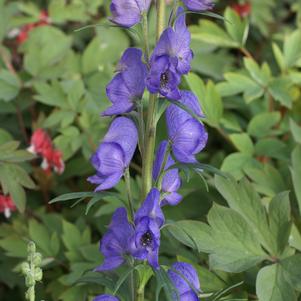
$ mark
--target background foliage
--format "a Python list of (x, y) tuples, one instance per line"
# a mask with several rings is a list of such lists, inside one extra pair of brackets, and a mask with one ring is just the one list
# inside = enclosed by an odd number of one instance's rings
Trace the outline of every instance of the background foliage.
[[(301, 91), (301, 5), (298, 1), (252, 0), (250, 15), (241, 19), (231, 7), (235, 1), (218, 1), (214, 12), (224, 15), (225, 21), (194, 15), (188, 17), (193, 43), (193, 72), (186, 76), (181, 85), (191, 90), (198, 96), (207, 119), (205, 120), (209, 133), (209, 144), (199, 158), (202, 163), (208, 163), (230, 174), (229, 178), (207, 175), (208, 191), (199, 176), (192, 173), (181, 189), (185, 200), (178, 206), (164, 210), (169, 222), (163, 231), (161, 263), (166, 264), (173, 262), (175, 257), (193, 263), (197, 269), (204, 293), (217, 293), (238, 283), (244, 282), (226, 294), (225, 300), (300, 301), (301, 281)], [(116, 288), (116, 278), (96, 278), (90, 271), (103, 261), (98, 250), (98, 242), (108, 223), (111, 214), (126, 198), (124, 182), (118, 185), (114, 194), (96, 195), (92, 192), (65, 196), (62, 203), (47, 204), (52, 198), (65, 193), (94, 190), (85, 180), (93, 171), (88, 161), (106, 130), (110, 119), (99, 118), (99, 113), (107, 107), (105, 88), (124, 49), (130, 45), (139, 45), (139, 38), (132, 32), (105, 26), (99, 26), (79, 31), (74, 30), (90, 24), (108, 24), (107, 18), (109, 1), (95, 0), (91, 1), (0, 1), (0, 180), (2, 192), (12, 196), (19, 210), (9, 221), (1, 217), (0, 232), (0, 290), (1, 300), (21, 300), (25, 290), (19, 264), (26, 256), (27, 240), (34, 240), (43, 256), (44, 280), (38, 287), (39, 299), (73, 301), (87, 300), (104, 291), (104, 287)], [(66, 168), (62, 175), (45, 175), (39, 166), (40, 161), (26, 151), (32, 131), (40, 127), (47, 129), (51, 135), (55, 146), (63, 152)], [(8, 33), (27, 24), (38, 22), (41, 10), (48, 10), (50, 24), (33, 28), (24, 43), (20, 43)], [(135, 199), (139, 202), (140, 172), (138, 155), (132, 168)], [(147, 298), (152, 301), (155, 283), (150, 282)], [(164, 135), (165, 130), (163, 121), (158, 135)], [(70, 208), (76, 198), (80, 201), (77, 206)], [(117, 283), (121, 292), (124, 284)], [(140, 271), (144, 276), (151, 271)]]

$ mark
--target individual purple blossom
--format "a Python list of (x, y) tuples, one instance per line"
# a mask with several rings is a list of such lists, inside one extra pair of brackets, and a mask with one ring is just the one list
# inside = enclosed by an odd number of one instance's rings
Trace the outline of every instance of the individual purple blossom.
[(109, 189), (115, 186), (123, 175), (125, 170), (129, 165), (137, 145), (138, 139), (138, 134), (137, 129), (133, 121), (125, 117), (117, 117), (112, 123), (102, 142), (93, 156), (92, 155), (91, 161), (97, 172), (96, 175), (89, 177), (88, 181), (99, 186), (94, 191), (99, 191)]
[[(168, 170), (163, 177), (162, 182), (162, 191), (164, 194), (164, 198), (161, 202), (161, 206), (169, 204), (170, 205), (176, 205), (182, 200), (182, 196), (176, 192), (181, 187), (181, 181), (177, 167), (173, 169)], [(159, 144), (156, 154), (156, 158), (154, 162), (153, 173), (153, 179), (156, 181), (160, 178), (160, 173), (166, 170), (171, 166), (175, 164), (175, 162), (172, 158), (170, 154), (167, 155), (166, 153), (168, 150), (168, 142), (165, 140)], [(167, 159), (164, 167), (163, 166), (166, 155)]]
[(134, 221), (135, 223), (135, 236), (136, 252), (132, 255), (138, 259), (143, 260), (147, 259), (149, 263), (153, 268), (158, 269), (159, 267), (158, 259), (160, 243), (160, 229), (164, 223), (165, 219), (162, 211), (160, 205), (160, 192), (154, 187), (148, 194), (145, 200), (141, 206), (136, 213)]
[[(166, 111), (166, 117), (169, 139), (171, 141), (172, 151), (177, 161), (184, 163), (196, 163), (197, 161), (195, 157), (206, 145), (208, 139), (208, 135), (203, 124), (194, 118), (187, 112), (175, 104), (171, 104)], [(197, 98), (191, 91), (181, 91), (181, 98), (180, 103), (188, 108), (198, 116), (202, 117), (203, 115)]]
[[(104, 257), (104, 262), (95, 270), (100, 271), (112, 270), (122, 265), (125, 261), (125, 255), (131, 254), (131, 239), (135, 233), (133, 225), (128, 222), (127, 212), (125, 208), (117, 208), (112, 216), (112, 220), (109, 226), (108, 230), (104, 235), (101, 241), (100, 246), (100, 250)], [(102, 298), (98, 300), (103, 300)]]
[(128, 48), (124, 53), (117, 67), (117, 71), (118, 73), (107, 86), (106, 91), (108, 97), (113, 105), (103, 112), (102, 115), (105, 116), (116, 115), (131, 112), (135, 106), (135, 102), (140, 99), (141, 99), (145, 89), (145, 82), (147, 74), (147, 69), (146, 65), (142, 61), (142, 50), (135, 48)]
[(193, 266), (187, 263), (182, 262), (178, 262), (173, 264), (171, 268), (168, 272), (171, 281), (177, 290), (179, 295), (179, 301), (198, 301), (199, 299), (196, 293), (200, 291), (200, 284), (198, 276), (196, 271)]
[(118, 25), (128, 28), (140, 22), (142, 17), (143, 13), (147, 13), (148, 10), (151, 2), (151, 0), (112, 0), (110, 7), (111, 12), (113, 16), (109, 19)]
[(212, 1), (213, 0), (183, 0), (183, 2), (189, 10), (194, 11), (204, 11), (209, 10), (213, 8), (214, 4)]
[(93, 301), (118, 301), (120, 300), (116, 297), (111, 295), (106, 294), (104, 295), (100, 295), (94, 298)]
[(190, 65), (193, 55), (190, 46), (191, 38), (185, 22), (185, 15), (180, 15), (183, 11), (183, 9), (179, 7), (177, 14), (180, 16), (176, 20), (174, 28), (168, 27), (162, 34), (152, 54), (150, 61), (150, 71), (146, 81), (146, 86), (151, 93), (160, 93), (161, 95), (173, 100), (179, 100), (181, 97), (178, 87), (181, 80), (181, 75), (188, 73), (190, 69)]

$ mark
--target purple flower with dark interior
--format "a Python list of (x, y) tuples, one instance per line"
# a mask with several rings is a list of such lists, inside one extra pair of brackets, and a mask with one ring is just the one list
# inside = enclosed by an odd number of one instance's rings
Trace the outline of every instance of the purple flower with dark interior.
[[(171, 141), (172, 151), (175, 157), (179, 162), (186, 163), (197, 163), (195, 156), (197, 154), (206, 146), (208, 138), (208, 134), (205, 129), (204, 125), (199, 121), (194, 118), (184, 110), (175, 104), (171, 104), (166, 111), (166, 117), (169, 139)], [(203, 116), (198, 100), (192, 92), (188, 91), (181, 91), (181, 100), (178, 101), (191, 110), (197, 115), (201, 117)]]
[[(177, 100), (181, 98), (180, 92), (178, 86), (181, 80), (181, 75), (188, 73), (190, 69), (190, 63), (193, 56), (190, 46), (191, 38), (185, 22), (185, 15), (183, 14), (177, 18), (174, 28), (168, 27), (162, 34), (154, 50), (150, 60), (150, 71), (146, 81), (147, 88), (152, 93), (158, 93), (170, 99)], [(182, 13), (184, 9), (179, 8), (177, 13), (178, 15)]]
[(102, 271), (113, 270), (121, 265), (126, 261), (125, 256), (131, 254), (131, 240), (135, 232), (133, 225), (128, 222), (127, 212), (125, 208), (117, 208), (112, 216), (112, 220), (108, 228), (108, 230), (104, 235), (101, 241), (100, 246), (100, 250), (104, 257), (104, 261), (101, 266), (97, 267), (95, 271)]
[(110, 7), (111, 12), (113, 16), (109, 19), (113, 22), (118, 25), (128, 28), (140, 22), (142, 17), (143, 13), (147, 13), (148, 10), (151, 2), (151, 0), (112, 0)]
[[(162, 185), (161, 189), (164, 194), (164, 198), (159, 205), (163, 206), (168, 204), (173, 206), (178, 204), (182, 200), (182, 196), (176, 192), (181, 187), (181, 181), (178, 169), (174, 168), (175, 169), (168, 170), (163, 177), (162, 181)], [(156, 154), (156, 157), (154, 162), (153, 173), (153, 178), (156, 182), (159, 178), (161, 173), (166, 170), (171, 166), (175, 164), (175, 162), (172, 158), (170, 154), (165, 154), (168, 150), (168, 142), (165, 140), (159, 144)], [(164, 161), (166, 161), (164, 166), (163, 168)]]
[(153, 268), (158, 269), (159, 267), (158, 258), (160, 243), (160, 229), (164, 223), (165, 219), (162, 211), (160, 205), (160, 192), (154, 187), (149, 193), (146, 198), (144, 202), (138, 210), (135, 215), (135, 237), (136, 251), (132, 253), (134, 257), (140, 260), (144, 260), (147, 259), (149, 263)]
[(106, 295), (101, 295), (94, 298), (93, 301), (118, 301), (120, 300), (116, 297), (111, 295), (105, 294)]
[(196, 271), (193, 266), (187, 263), (182, 262), (178, 262), (173, 264), (168, 272), (171, 281), (177, 290), (179, 295), (180, 301), (198, 301), (199, 299), (196, 293), (200, 292), (200, 284), (198, 276)]
[(128, 48), (124, 53), (117, 67), (117, 71), (118, 73), (107, 86), (106, 91), (108, 97), (113, 105), (106, 110), (101, 115), (106, 116), (128, 113), (134, 109), (136, 101), (141, 99), (145, 89), (145, 82), (147, 74), (147, 69), (146, 65), (142, 61), (142, 50), (135, 48)]
[(96, 175), (89, 177), (88, 181), (99, 186), (94, 191), (99, 191), (109, 189), (115, 186), (120, 180), (123, 175), (125, 170), (129, 165), (136, 148), (138, 140), (138, 134), (137, 129), (133, 121), (125, 117), (117, 117), (112, 123), (102, 142), (93, 156), (92, 155), (91, 161), (97, 172)]
[(194, 11), (204, 11), (209, 10), (213, 8), (214, 4), (212, 1), (213, 0), (183, 0), (183, 2), (189, 10)]

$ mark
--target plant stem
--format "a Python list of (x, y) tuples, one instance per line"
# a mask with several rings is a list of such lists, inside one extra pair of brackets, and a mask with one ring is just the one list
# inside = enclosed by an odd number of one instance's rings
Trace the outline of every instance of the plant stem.
[(145, 56), (147, 64), (149, 64), (149, 59), (150, 51), (149, 47), (148, 30), (148, 19), (146, 11), (144, 14), (143, 12), (142, 25), (143, 32), (144, 44)]
[(129, 168), (126, 168), (124, 175), (124, 176), (126, 187), (128, 199), (129, 207), (132, 221), (134, 221), (134, 214), (133, 201), (131, 187), (130, 179), (130, 175)]
[[(152, 171), (154, 155), (155, 146), (156, 130), (156, 121), (155, 116), (157, 104), (157, 94), (150, 94), (149, 101), (147, 119), (146, 127), (145, 144), (143, 160), (143, 172), (142, 177), (143, 181), (142, 186), (142, 198), (144, 199), (151, 188), (152, 184)], [(165, 18), (165, 0), (157, 0), (157, 16), (156, 35), (156, 39), (158, 40), (164, 28)]]
[(142, 290), (138, 290), (137, 297), (137, 301), (144, 301), (144, 289)]

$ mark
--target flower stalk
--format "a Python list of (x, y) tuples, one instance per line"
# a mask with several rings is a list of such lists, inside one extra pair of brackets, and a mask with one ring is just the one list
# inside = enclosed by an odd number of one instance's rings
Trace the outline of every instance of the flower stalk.
[[(147, 118), (145, 140), (146, 142), (144, 150), (143, 167), (143, 172), (142, 177), (143, 181), (142, 186), (142, 198), (144, 199), (150, 190), (152, 186), (152, 170), (154, 157), (156, 132), (156, 119), (155, 117), (157, 105), (157, 94), (150, 94)], [(156, 36), (157, 42), (164, 29), (165, 17), (165, 5), (166, 5), (164, 0), (157, 0), (157, 15)]]

